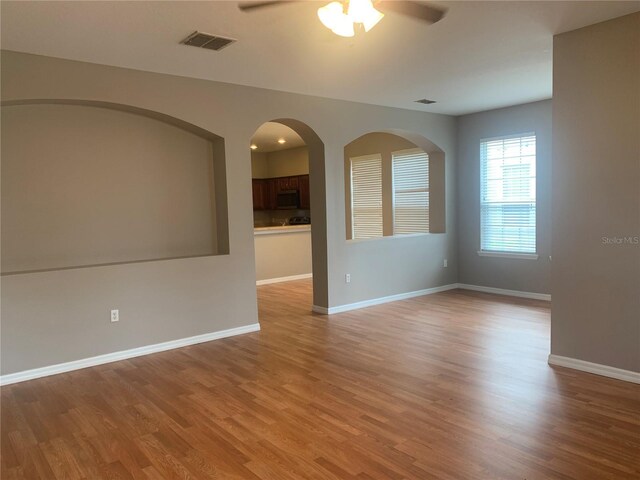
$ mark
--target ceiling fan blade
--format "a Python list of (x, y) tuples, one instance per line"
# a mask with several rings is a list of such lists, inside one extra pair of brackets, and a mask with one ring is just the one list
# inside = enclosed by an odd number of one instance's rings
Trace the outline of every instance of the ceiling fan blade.
[(412, 17), (430, 23), (435, 23), (442, 19), (446, 13), (447, 9), (427, 5), (427, 4), (418, 1), (402, 0), (379, 0), (381, 1), (374, 6), (383, 13), (392, 12)]
[(293, 3), (294, 0), (273, 0), (269, 1), (254, 1), (240, 2), (237, 7), (242, 11), (248, 12), (259, 9), (276, 6), (283, 4), (289, 3)]

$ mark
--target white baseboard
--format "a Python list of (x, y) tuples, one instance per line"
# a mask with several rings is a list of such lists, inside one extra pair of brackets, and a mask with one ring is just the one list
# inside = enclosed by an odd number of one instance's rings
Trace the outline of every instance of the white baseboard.
[(106, 354), (59, 364), (4, 375), (0, 376), (0, 385), (6, 385), (43, 377), (71, 371), (104, 364), (168, 350), (252, 332), (259, 331), (260, 327), (259, 323), (253, 324), (195, 336), (165, 342)]
[(312, 310), (317, 313), (328, 315), (340, 313), (363, 308), (410, 298), (432, 294), (458, 288), (457, 284), (451, 284), (427, 289), (392, 295), (348, 304), (328, 308), (315, 305), (313, 305)]
[(503, 295), (551, 301), (551, 295), (531, 292), (501, 289), (497, 288), (456, 283), (417, 291), (410, 292), (367, 300), (350, 304), (347, 304), (329, 308), (313, 305), (312, 309), (314, 312), (327, 315), (339, 313), (400, 300), (431, 294), (454, 289), (463, 289)]
[(482, 286), (465, 284), (458, 284), (458, 288), (462, 289), (503, 295), (541, 300), (547, 301), (551, 301), (551, 294), (546, 294), (513, 290)]
[(569, 368), (598, 375), (639, 384), (640, 384), (640, 372), (636, 372), (600, 364), (592, 363), (587, 361), (561, 356), (550, 354), (548, 358), (548, 363), (552, 365)]
[(303, 274), (284, 277), (273, 278), (271, 279), (257, 280), (256, 283), (257, 286), (291, 281), (312, 278), (312, 272), (307, 274)]

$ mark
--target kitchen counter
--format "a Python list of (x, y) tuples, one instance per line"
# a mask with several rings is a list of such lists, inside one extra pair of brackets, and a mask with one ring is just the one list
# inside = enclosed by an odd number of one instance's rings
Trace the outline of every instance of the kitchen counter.
[(287, 225), (283, 226), (260, 227), (254, 228), (254, 235), (286, 234), (290, 233), (309, 232), (311, 231), (311, 225)]
[(254, 237), (256, 268), (256, 280), (263, 283), (273, 281), (282, 281), (303, 275), (309, 275), (312, 271), (311, 232), (311, 225), (289, 225), (285, 226), (254, 228)]

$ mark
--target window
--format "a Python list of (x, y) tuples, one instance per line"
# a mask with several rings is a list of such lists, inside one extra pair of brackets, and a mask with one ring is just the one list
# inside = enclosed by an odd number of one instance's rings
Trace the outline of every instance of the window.
[(536, 138), (534, 133), (530, 134), (492, 139), (482, 141), (480, 147), (481, 173), (481, 252), (496, 252), (518, 254), (536, 254)]
[(368, 155), (351, 159), (352, 236), (353, 239), (381, 237), (383, 233), (382, 190), (382, 160), (380, 155)]
[(388, 243), (387, 237), (402, 237), (401, 242), (429, 241), (412, 239), (436, 233), (445, 233), (445, 153), (426, 139), (419, 140), (420, 145), (402, 137), (388, 133), (374, 132), (361, 136), (344, 147), (344, 162), (343, 167), (345, 207), (345, 236), (347, 240), (366, 239)]
[(429, 233), (429, 159), (427, 154), (419, 149), (414, 149), (392, 153), (393, 179), (393, 213), (394, 217), (393, 234)]

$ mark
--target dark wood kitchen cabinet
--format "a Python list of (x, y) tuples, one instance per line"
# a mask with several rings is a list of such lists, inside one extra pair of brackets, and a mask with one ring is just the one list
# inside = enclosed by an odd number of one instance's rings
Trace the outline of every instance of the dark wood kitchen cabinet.
[(277, 186), (278, 192), (293, 190), (298, 190), (298, 176), (292, 177), (285, 177), (277, 178)]
[(273, 210), (277, 208), (277, 195), (278, 191), (277, 184), (277, 179), (265, 179), (265, 209), (269, 210)]
[(253, 210), (273, 210), (277, 209), (277, 199), (278, 193), (294, 190), (299, 192), (300, 209), (308, 210), (310, 207), (310, 196), (309, 175), (261, 179), (252, 179), (253, 205)]
[(252, 179), (253, 206), (253, 210), (273, 210), (277, 208), (278, 179), (272, 178), (270, 179)]
[(300, 204), (300, 208), (304, 210), (310, 210), (310, 194), (309, 175), (302, 175), (298, 177), (299, 192)]
[(252, 179), (253, 206), (253, 210), (264, 210), (267, 208), (266, 201), (267, 197), (266, 193), (267, 187), (265, 180), (261, 179)]

